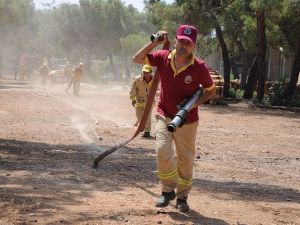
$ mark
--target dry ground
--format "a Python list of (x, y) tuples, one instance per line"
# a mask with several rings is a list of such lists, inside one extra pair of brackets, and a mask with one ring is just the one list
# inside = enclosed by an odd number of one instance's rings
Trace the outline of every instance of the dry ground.
[(277, 110), (259, 109), (246, 102), (231, 102), (223, 106), (203, 106), (200, 110), (201, 119), (198, 131), (197, 148), (194, 171), (194, 186), (189, 198), (191, 211), (185, 214), (178, 212), (173, 203), (165, 209), (156, 209), (153, 201), (161, 192), (156, 176), (155, 143), (153, 139), (146, 140), (139, 137), (102, 161), (97, 169), (91, 169), (94, 158), (102, 151), (129, 138), (134, 132), (135, 116), (128, 97), (128, 85), (103, 85), (99, 87), (83, 85), (81, 98), (75, 97), (69, 93), (65, 93), (62, 85), (42, 87), (31, 83), (8, 80), (0, 80), (0, 224), (152, 224), (202, 224), (221, 225), (234, 224), (293, 225), (300, 224), (300, 113)]

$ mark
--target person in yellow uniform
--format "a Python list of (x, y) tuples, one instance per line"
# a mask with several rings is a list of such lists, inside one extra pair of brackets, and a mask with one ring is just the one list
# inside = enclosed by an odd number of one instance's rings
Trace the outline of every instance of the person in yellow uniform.
[(46, 63), (42, 63), (44, 64), (39, 68), (39, 74), (41, 78), (41, 85), (44, 86), (46, 85), (46, 82), (49, 71), (49, 68)]
[[(130, 92), (130, 98), (132, 102), (132, 104), (135, 108), (137, 118), (137, 122), (136, 125), (137, 125), (141, 122), (142, 116), (143, 115), (146, 104), (147, 99), (149, 95), (153, 80), (152, 69), (152, 67), (148, 65), (144, 65), (142, 70), (142, 74), (135, 77), (133, 80)], [(145, 126), (143, 137), (147, 138), (151, 137), (150, 130), (151, 132), (151, 113), (151, 109), (147, 120)]]
[(70, 81), (72, 80), (72, 73), (73, 65), (68, 61), (67, 61), (63, 69), (65, 79), (66, 83), (67, 81), (68, 87), (71, 86), (72, 84), (70, 86)]
[(82, 77), (83, 79), (84, 74), (83, 65), (84, 67), (83, 63), (80, 63), (77, 67), (76, 66), (72, 72), (73, 89), (73, 94), (77, 96), (79, 96), (80, 84)]
[[(196, 149), (197, 129), (199, 122), (198, 107), (209, 100), (215, 97), (216, 90), (215, 85), (209, 73), (206, 63), (201, 59), (195, 56), (193, 52), (197, 46), (197, 39), (198, 31), (196, 27), (186, 24), (182, 24), (177, 28), (175, 44), (175, 49), (171, 50), (153, 50), (160, 45), (169, 42), (167, 31), (158, 31), (157, 36), (162, 38), (155, 39), (142, 47), (133, 57), (133, 62), (140, 64), (146, 64), (157, 67), (157, 72), (159, 73), (160, 89), (160, 95), (156, 112), (156, 136), (157, 170), (159, 179), (162, 186), (162, 193), (155, 203), (156, 207), (167, 207), (170, 201), (176, 198), (176, 207), (181, 212), (186, 212), (190, 210), (187, 200), (193, 184), (193, 167)], [(205, 90), (191, 109), (186, 116), (184, 124), (173, 132), (169, 132), (167, 125), (174, 117), (178, 111), (177, 105), (190, 98), (200, 87)]]

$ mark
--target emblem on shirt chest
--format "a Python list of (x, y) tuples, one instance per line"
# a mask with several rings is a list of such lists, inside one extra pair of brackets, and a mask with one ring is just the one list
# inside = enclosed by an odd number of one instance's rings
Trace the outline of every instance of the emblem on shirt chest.
[(184, 79), (185, 84), (190, 84), (192, 82), (192, 78), (191, 75), (187, 75), (186, 77), (185, 75), (185, 81)]

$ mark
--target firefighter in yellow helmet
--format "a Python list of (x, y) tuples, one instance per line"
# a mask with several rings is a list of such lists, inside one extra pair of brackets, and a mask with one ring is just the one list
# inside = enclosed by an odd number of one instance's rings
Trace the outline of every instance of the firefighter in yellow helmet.
[[(133, 80), (130, 92), (130, 98), (132, 102), (132, 105), (135, 107), (137, 119), (137, 124), (139, 124), (142, 118), (143, 113), (145, 108), (147, 99), (149, 95), (153, 80), (152, 69), (152, 67), (148, 65), (144, 65), (142, 70), (142, 74), (135, 77)], [(151, 137), (150, 133), (151, 129), (151, 113), (151, 109), (147, 120), (145, 126), (143, 137), (147, 138)]]
[(84, 71), (83, 69), (84, 65), (83, 63), (79, 63), (79, 65), (74, 68), (72, 72), (72, 77), (73, 89), (73, 93), (74, 95), (79, 96), (80, 85), (81, 79), (82, 79), (84, 75)]
[(41, 78), (41, 85), (44, 86), (46, 85), (47, 77), (49, 72), (49, 68), (46, 62), (42, 63), (44, 64), (39, 68), (39, 74)]

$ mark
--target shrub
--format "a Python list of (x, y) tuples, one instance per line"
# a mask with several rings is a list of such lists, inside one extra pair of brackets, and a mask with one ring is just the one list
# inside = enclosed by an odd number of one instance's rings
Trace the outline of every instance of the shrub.
[(268, 105), (275, 106), (281, 106), (296, 107), (300, 107), (300, 98), (299, 94), (295, 93), (291, 98), (283, 98), (283, 93), (286, 87), (286, 82), (274, 82), (272, 86), (269, 88), (268, 92), (265, 96), (264, 103)]

